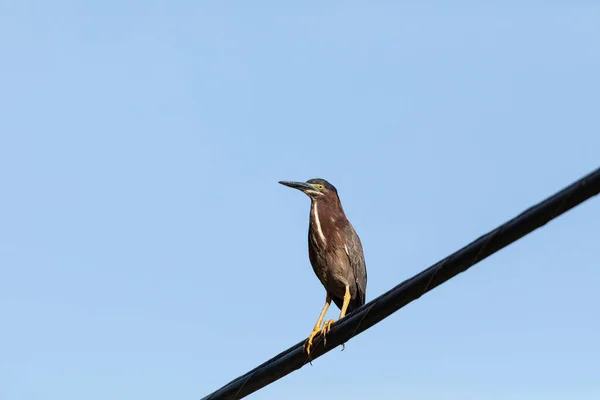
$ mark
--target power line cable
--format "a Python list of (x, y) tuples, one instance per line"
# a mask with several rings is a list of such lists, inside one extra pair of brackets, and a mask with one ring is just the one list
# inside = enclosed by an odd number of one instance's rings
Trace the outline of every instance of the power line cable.
[[(461, 249), (350, 313), (333, 325), (327, 337), (326, 348), (320, 335), (316, 337), (311, 350), (311, 359), (315, 359), (371, 327), (421, 296), (491, 255), (594, 196), (600, 192), (600, 167), (552, 196), (532, 207)], [(305, 339), (283, 352), (203, 398), (202, 400), (238, 400), (268, 385), (310, 362), (302, 349)]]

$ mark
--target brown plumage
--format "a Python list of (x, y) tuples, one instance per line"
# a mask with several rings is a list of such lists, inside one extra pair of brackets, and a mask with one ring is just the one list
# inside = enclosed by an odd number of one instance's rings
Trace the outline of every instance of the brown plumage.
[(313, 337), (320, 332), (324, 337), (329, 331), (333, 320), (326, 322), (321, 325), (326, 312), (332, 300), (341, 311), (339, 319), (365, 303), (367, 279), (367, 275), (362, 246), (360, 239), (345, 214), (337, 192), (336, 188), (324, 179), (312, 179), (305, 182), (293, 182), (281, 181), (282, 184), (302, 191), (310, 197), (311, 201), (308, 236), (309, 259), (316, 275), (326, 290), (326, 303), (312, 332), (307, 341), (305, 348), (309, 355)]

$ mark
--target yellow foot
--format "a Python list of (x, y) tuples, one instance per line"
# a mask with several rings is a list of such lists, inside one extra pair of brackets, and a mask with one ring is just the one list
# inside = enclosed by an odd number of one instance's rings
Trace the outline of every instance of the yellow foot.
[(310, 348), (312, 345), (313, 338), (321, 331), (318, 328), (312, 331), (304, 345), (304, 350), (307, 354), (310, 359)]
[(331, 325), (335, 322), (334, 320), (330, 320), (323, 323), (323, 326), (321, 330), (321, 334), (323, 337), (324, 341), (324, 345), (326, 345), (326, 335), (330, 332), (331, 328)]

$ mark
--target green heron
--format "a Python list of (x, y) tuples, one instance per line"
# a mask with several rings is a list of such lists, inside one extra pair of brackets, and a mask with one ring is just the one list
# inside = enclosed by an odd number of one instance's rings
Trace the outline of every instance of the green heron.
[(311, 179), (306, 182), (300, 182), (280, 181), (279, 183), (292, 188), (300, 190), (310, 197), (311, 201), (308, 236), (309, 258), (314, 271), (326, 291), (326, 301), (315, 325), (303, 348), (310, 358), (310, 349), (314, 337), (320, 332), (324, 339), (335, 321), (331, 320), (323, 323), (323, 320), (332, 300), (341, 311), (338, 320), (343, 318), (346, 314), (361, 306), (365, 303), (367, 279), (367, 274), (361, 241), (345, 214), (339, 197), (336, 188), (324, 179)]

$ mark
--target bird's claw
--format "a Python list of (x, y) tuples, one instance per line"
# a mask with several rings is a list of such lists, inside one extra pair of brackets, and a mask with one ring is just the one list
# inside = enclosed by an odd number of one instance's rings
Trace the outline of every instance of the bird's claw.
[(323, 326), (321, 330), (321, 334), (323, 337), (324, 341), (324, 345), (326, 345), (326, 335), (330, 332), (331, 328), (331, 325), (335, 322), (334, 320), (330, 320), (323, 323)]
[(312, 331), (304, 345), (304, 350), (307, 354), (307, 355), (310, 360), (310, 349), (312, 345), (313, 339), (320, 331), (319, 329), (316, 329)]
[(304, 351), (306, 352), (309, 359), (311, 359), (310, 354), (310, 350), (313, 343), (313, 340), (316, 335), (320, 333), (323, 337), (324, 345), (326, 345), (326, 335), (331, 331), (331, 325), (336, 322), (334, 320), (330, 320), (323, 323), (322, 329), (315, 328), (308, 337), (303, 347)]

